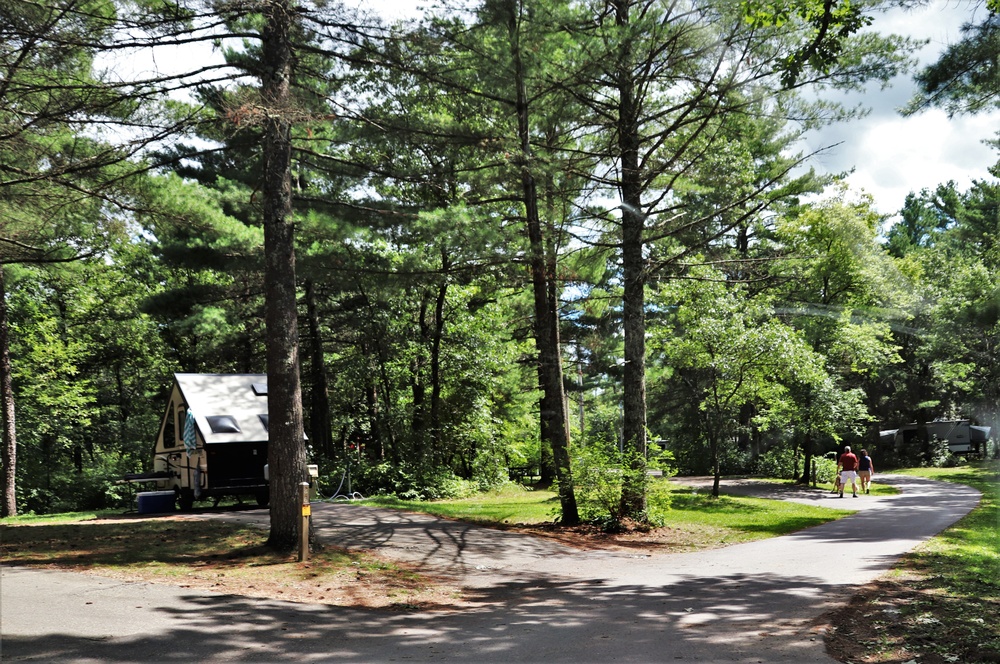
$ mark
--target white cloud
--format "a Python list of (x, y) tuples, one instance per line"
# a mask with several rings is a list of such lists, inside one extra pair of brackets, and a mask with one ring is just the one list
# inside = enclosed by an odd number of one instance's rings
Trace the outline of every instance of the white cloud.
[[(829, 127), (819, 132), (807, 142), (814, 148), (839, 144), (817, 157), (812, 164), (820, 171), (834, 173), (854, 170), (847, 180), (853, 189), (871, 194), (880, 213), (892, 215), (898, 213), (907, 194), (953, 180), (963, 189), (973, 180), (990, 178), (986, 168), (997, 162), (1000, 155), (982, 142), (994, 138), (1000, 123), (1000, 112), (949, 118), (943, 111), (932, 109), (910, 117), (901, 116), (897, 110), (916, 90), (911, 76), (905, 75), (895, 80), (888, 90), (868, 92), (862, 102), (872, 110), (868, 116), (844, 126)], [(978, 3), (953, 0), (939, 0), (914, 10), (894, 9), (878, 19), (875, 27), (885, 33), (891, 32), (930, 41), (917, 55), (922, 65), (932, 62), (946, 45), (960, 39), (960, 24), (977, 19), (976, 11), (982, 11)]]
[(854, 139), (846, 146), (855, 169), (848, 179), (853, 188), (865, 190), (873, 196), (880, 211), (889, 214), (897, 212), (909, 192), (933, 187), (953, 179), (964, 189), (974, 179), (988, 178), (987, 167), (996, 161), (997, 155), (981, 142), (996, 129), (996, 119), (987, 116), (965, 117), (949, 119), (942, 110), (930, 110), (916, 116), (905, 118), (882, 117), (856, 127)]

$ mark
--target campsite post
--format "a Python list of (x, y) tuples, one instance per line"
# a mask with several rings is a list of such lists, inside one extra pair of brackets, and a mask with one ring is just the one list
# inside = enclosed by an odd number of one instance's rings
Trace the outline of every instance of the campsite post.
[(309, 525), (311, 513), (311, 507), (309, 499), (309, 484), (303, 481), (300, 485), (301, 507), (301, 521), (299, 529), (299, 547), (298, 560), (301, 562), (308, 560), (309, 542)]

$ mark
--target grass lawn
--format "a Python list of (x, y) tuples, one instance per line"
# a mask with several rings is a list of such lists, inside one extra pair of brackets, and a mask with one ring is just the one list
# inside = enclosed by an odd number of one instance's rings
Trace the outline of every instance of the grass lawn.
[[(705, 491), (658, 479), (651, 482), (648, 500), (651, 514), (663, 526), (646, 533), (634, 532), (618, 536), (605, 535), (586, 527), (571, 531), (576, 537), (589, 532), (599, 544), (625, 544), (634, 547), (645, 544), (657, 550), (676, 551), (714, 548), (782, 535), (837, 519), (853, 512), (782, 501), (730, 496), (713, 497)], [(502, 491), (463, 499), (428, 501), (411, 501), (385, 497), (366, 499), (366, 504), (420, 512), (493, 526), (519, 526), (523, 530), (552, 534), (559, 507), (558, 495), (553, 491), (509, 488)]]

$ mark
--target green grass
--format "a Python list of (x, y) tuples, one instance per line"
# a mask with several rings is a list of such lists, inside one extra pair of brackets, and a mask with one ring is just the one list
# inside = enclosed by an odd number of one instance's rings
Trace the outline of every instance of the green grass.
[(34, 514), (19, 515), (2, 519), (0, 523), (8, 525), (51, 524), (62, 523), (72, 523), (105, 518), (112, 518), (121, 514), (121, 510), (101, 510), (96, 511), (70, 512), (38, 515)]
[(695, 491), (689, 488), (672, 486), (668, 489), (669, 504), (663, 518), (666, 524), (672, 527), (684, 524), (691, 526), (709, 526), (732, 531), (733, 543), (783, 535), (830, 521), (853, 513), (853, 511), (819, 507), (788, 501), (722, 495), (718, 498), (712, 498), (709, 492)]
[(555, 492), (546, 490), (532, 490), (509, 487), (500, 491), (481, 494), (468, 498), (432, 501), (403, 500), (393, 497), (373, 497), (360, 502), (369, 505), (420, 512), (487, 525), (524, 524), (535, 524), (551, 522), (558, 516), (560, 506), (558, 496)]
[(1000, 461), (989, 464), (951, 468), (908, 470), (906, 474), (969, 485), (980, 491), (983, 497), (979, 506), (959, 522), (928, 542), (912, 556), (914, 562), (931, 574), (948, 580), (949, 592), (972, 599), (984, 594), (1000, 600)]
[[(710, 548), (782, 535), (837, 519), (853, 512), (782, 501), (730, 496), (712, 497), (709, 492), (655, 479), (649, 491), (649, 510), (660, 523), (670, 527), (678, 548)], [(536, 525), (554, 522), (559, 512), (559, 497), (554, 491), (508, 488), (501, 492), (479, 495), (471, 498), (429, 501), (414, 501), (383, 497), (367, 499), (364, 504), (408, 510), (487, 525)]]

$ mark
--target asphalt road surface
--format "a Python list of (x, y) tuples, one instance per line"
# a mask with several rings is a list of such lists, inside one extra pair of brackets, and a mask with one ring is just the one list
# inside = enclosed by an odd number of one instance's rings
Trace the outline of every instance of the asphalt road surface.
[[(440, 662), (834, 662), (823, 650), (824, 614), (847, 603), (856, 588), (882, 575), (904, 553), (961, 518), (978, 504), (979, 493), (969, 487), (908, 477), (879, 475), (875, 480), (900, 487), (900, 495), (838, 499), (831, 493), (742, 481), (725, 482), (724, 492), (762, 495), (857, 510), (849, 517), (782, 537), (691, 554), (638, 555), (617, 551), (581, 551), (532, 537), (424, 516), (345, 504), (313, 504), (313, 520), (323, 539), (341, 546), (376, 549), (381, 555), (420, 564), (429, 572), (448, 575), (467, 587), (480, 602), (470, 610), (421, 612), (359, 610), (249, 598), (149, 583), (120, 582), (88, 575), (0, 566), (0, 659), (4, 662)], [(266, 522), (265, 509), (212, 515), (210, 517)]]

